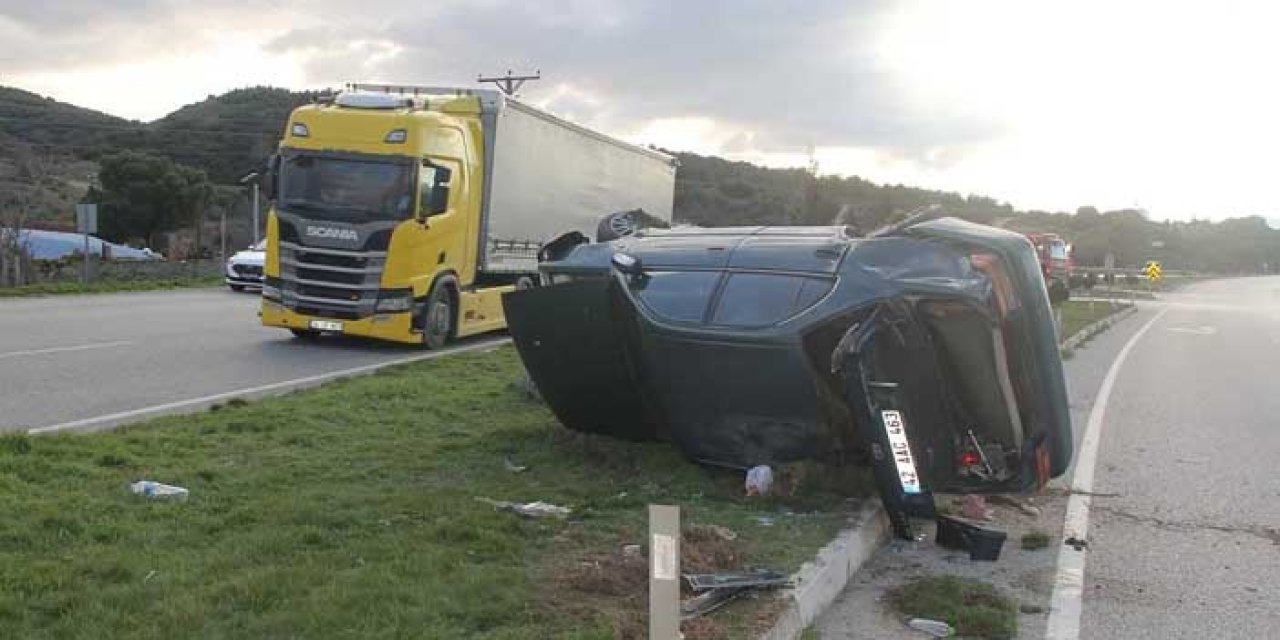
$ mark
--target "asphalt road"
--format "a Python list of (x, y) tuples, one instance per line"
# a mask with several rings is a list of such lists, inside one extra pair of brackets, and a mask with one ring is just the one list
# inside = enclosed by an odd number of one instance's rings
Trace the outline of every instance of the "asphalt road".
[(0, 300), (0, 431), (42, 427), (102, 416), (405, 358), (420, 352), (403, 346), (337, 338), (308, 341), (294, 339), (286, 330), (261, 328), (256, 317), (258, 296), (224, 290), (193, 290)]
[[(1184, 293), (1165, 295), (1158, 305), (1169, 309), (1136, 344), (1119, 373), (1105, 414), (1094, 482), (1081, 628), (1081, 638), (1275, 638), (1280, 626), (1280, 396), (1280, 277), (1212, 281), (1191, 287)], [(1142, 322), (1125, 321), (1131, 330)]]

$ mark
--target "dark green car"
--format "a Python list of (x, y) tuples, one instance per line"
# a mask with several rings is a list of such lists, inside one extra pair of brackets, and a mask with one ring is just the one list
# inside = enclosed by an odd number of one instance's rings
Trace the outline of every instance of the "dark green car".
[(853, 464), (871, 462), (896, 526), (905, 524), (906, 513), (931, 511), (930, 492), (1000, 493), (1025, 491), (1067, 471), (1074, 443), (1053, 318), (1034, 249), (1023, 235), (945, 217), (855, 238), (844, 227), (780, 227), (650, 230), (607, 243), (552, 243), (542, 255), (543, 287), (508, 294), (504, 300), (509, 327), (527, 369), (554, 413), (570, 429), (633, 439), (671, 440), (692, 459), (711, 464), (744, 468), (808, 459)]

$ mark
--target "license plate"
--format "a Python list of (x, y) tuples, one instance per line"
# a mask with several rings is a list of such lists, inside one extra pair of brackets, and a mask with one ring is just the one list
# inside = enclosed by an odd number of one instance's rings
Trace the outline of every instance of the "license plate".
[(311, 320), (309, 323), (309, 328), (315, 330), (321, 331), (340, 332), (343, 330), (343, 323), (339, 321), (321, 320)]
[(882, 414), (883, 423), (887, 434), (890, 446), (890, 454), (893, 458), (903, 490), (906, 494), (920, 494), (922, 490), (916, 467), (912, 457), (905, 429), (905, 425), (900, 412), (895, 410), (884, 410)]

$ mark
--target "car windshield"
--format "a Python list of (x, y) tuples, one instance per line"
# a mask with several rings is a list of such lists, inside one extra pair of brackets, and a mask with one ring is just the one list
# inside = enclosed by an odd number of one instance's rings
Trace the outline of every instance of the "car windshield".
[(284, 209), (302, 213), (309, 217), (356, 222), (405, 219), (412, 214), (412, 165), (403, 163), (314, 155), (294, 155), (285, 158), (280, 173), (281, 196), (280, 202)]

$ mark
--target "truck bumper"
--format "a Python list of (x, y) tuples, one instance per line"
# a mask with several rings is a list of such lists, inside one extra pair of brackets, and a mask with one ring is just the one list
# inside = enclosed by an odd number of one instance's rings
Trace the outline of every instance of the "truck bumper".
[(356, 320), (338, 320), (296, 313), (273, 301), (263, 300), (260, 315), (263, 326), (302, 330), (312, 330), (311, 321), (316, 320), (341, 323), (341, 334), (364, 337), (406, 344), (421, 344), (422, 340), (421, 333), (413, 330), (411, 316), (409, 312), (380, 314)]

